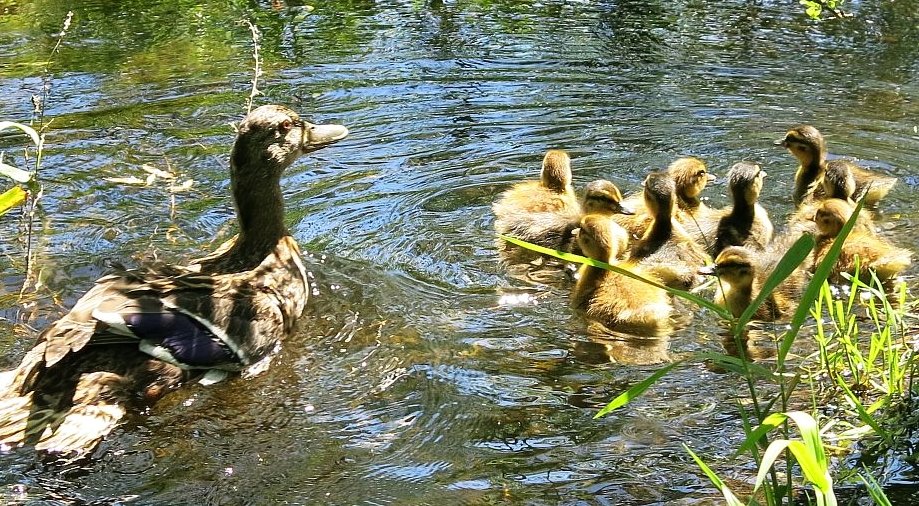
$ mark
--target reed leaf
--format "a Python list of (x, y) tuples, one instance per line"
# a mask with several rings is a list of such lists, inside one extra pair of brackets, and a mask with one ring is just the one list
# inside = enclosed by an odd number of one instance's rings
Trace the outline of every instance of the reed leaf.
[(649, 377), (636, 384), (612, 400), (593, 417), (595, 419), (599, 418), (618, 408), (627, 404), (632, 400), (640, 395), (681, 362), (674, 362), (656, 371)]
[(777, 365), (779, 369), (783, 369), (785, 359), (813, 305), (819, 294), (822, 287), (840, 254), (844, 242), (854, 226), (857, 218), (864, 204), (864, 196), (857, 204), (849, 220), (845, 223), (823, 260), (816, 267), (812, 278), (808, 284), (791, 321), (790, 327), (782, 341), (777, 354)]
[(814, 238), (809, 234), (805, 234), (796, 241), (782, 257), (772, 272), (765, 281), (759, 293), (737, 320), (736, 329), (743, 329), (752, 318), (755, 312), (765, 301), (770, 294), (790, 275), (798, 268), (811, 252), (815, 244)]
[(40, 138), (37, 132), (32, 128), (30, 126), (15, 122), (7, 121), (0, 121), (0, 131), (4, 130), (8, 128), (15, 128), (19, 129), (28, 135), (37, 147), (40, 143)]
[(684, 299), (714, 312), (727, 321), (733, 320), (733, 316), (727, 309), (717, 305), (707, 299), (686, 291), (672, 288), (641, 276), (635, 273), (601, 261), (578, 255), (544, 247), (502, 234), (497, 234), (501, 239), (529, 250), (571, 262), (585, 264), (611, 271), (643, 282), (661, 289), (673, 295)]
[(722, 494), (725, 499), (727, 505), (732, 506), (743, 506), (743, 504), (714, 472), (683, 442), (683, 447), (689, 454), (707, 477), (708, 477), (713, 484)]
[(27, 194), (20, 186), (15, 186), (0, 195), (0, 217), (10, 209), (20, 204), (25, 200)]

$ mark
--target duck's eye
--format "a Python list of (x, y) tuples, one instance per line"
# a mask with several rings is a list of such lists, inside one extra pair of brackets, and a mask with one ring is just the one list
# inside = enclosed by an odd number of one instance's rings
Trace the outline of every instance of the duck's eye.
[(287, 120), (282, 121), (280, 125), (279, 124), (279, 129), (282, 133), (286, 133), (290, 131), (291, 130), (293, 126), (293, 122), (291, 120), (287, 119)]
[(706, 175), (706, 171), (705, 170), (701, 170), (696, 173), (697, 177), (703, 177)]

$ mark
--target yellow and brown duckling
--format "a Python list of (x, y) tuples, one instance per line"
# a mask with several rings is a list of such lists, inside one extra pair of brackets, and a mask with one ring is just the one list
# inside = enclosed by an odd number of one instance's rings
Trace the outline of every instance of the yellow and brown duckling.
[[(586, 185), (582, 202), (582, 217), (589, 215), (602, 216), (613, 221), (614, 216), (623, 216), (634, 215), (633, 211), (624, 204), (622, 195), (618, 187), (613, 183), (607, 180), (596, 180)], [(618, 236), (620, 240), (616, 250), (623, 255), (628, 253), (629, 238), (627, 233)], [(577, 254), (583, 254), (573, 236), (569, 250)]]
[[(661, 335), (670, 332), (672, 307), (668, 294), (663, 290), (627, 276), (585, 264), (581, 266), (578, 280), (573, 291), (573, 306), (584, 310), (588, 317), (601, 323), (613, 330), (643, 335)], [(606, 217), (598, 215), (587, 215), (581, 221), (576, 233), (578, 245), (587, 257), (613, 264), (618, 253), (617, 248), (625, 231)], [(617, 265), (659, 283), (662, 281), (652, 274), (629, 263), (621, 263)]]
[(677, 219), (683, 223), (691, 222), (693, 218), (703, 218), (712, 211), (701, 201), (701, 195), (708, 183), (714, 181), (715, 177), (707, 171), (707, 167), (701, 159), (694, 157), (684, 157), (676, 160), (668, 166), (667, 172), (674, 181), (677, 204)]
[[(709, 217), (713, 211), (702, 202), (701, 195), (707, 184), (715, 179), (707, 170), (705, 163), (696, 157), (682, 157), (672, 162), (665, 171), (674, 180), (674, 192), (676, 200), (675, 218), (693, 232), (698, 228), (697, 221)], [(653, 218), (652, 213), (646, 208), (643, 191), (627, 198), (624, 203), (634, 211), (633, 215), (617, 217), (616, 222), (628, 230), (631, 237), (639, 238), (645, 233)]]
[(766, 174), (758, 164), (750, 162), (737, 162), (728, 172), (729, 188), (733, 205), (724, 211), (718, 222), (715, 233), (715, 239), (709, 252), (713, 256), (717, 256), (721, 251), (730, 246), (744, 246), (757, 250), (764, 250), (772, 239), (774, 229), (767, 212), (758, 202)]
[[(521, 182), (506, 190), (492, 206), (496, 218), (494, 224), (496, 232), (549, 248), (560, 249), (567, 243), (572, 229), (576, 227), (581, 215), (581, 208), (572, 186), (572, 175), (569, 156), (565, 151), (552, 149), (546, 152), (542, 165), (540, 180)], [(499, 248), (502, 255), (506, 260), (517, 261), (533, 260), (536, 256), (499, 240)]]
[(709, 262), (710, 258), (698, 244), (692, 240), (683, 227), (674, 217), (676, 211), (674, 181), (667, 172), (652, 172), (645, 179), (643, 191), (645, 206), (652, 218), (651, 222), (640, 239), (634, 242), (630, 249), (630, 261), (637, 262), (646, 270), (655, 274), (669, 286), (684, 289), (688, 289), (700, 282), (696, 270)]
[(316, 150), (345, 137), (349, 130), (339, 125), (314, 125), (301, 119), (296, 113), (282, 106), (266, 105), (255, 109), (240, 123), (230, 158), (230, 181), (237, 212), (239, 233), (236, 238), (202, 261), (186, 266), (158, 263), (131, 270), (121, 270), (100, 278), (66, 315), (46, 328), (15, 370), (3, 374), (5, 383), (0, 390), (0, 442), (8, 446), (33, 445), (37, 450), (70, 454), (88, 451), (117, 425), (131, 407), (142, 407), (196, 376), (214, 380), (230, 371), (238, 371), (266, 358), (284, 338), (291, 335), (304, 309), (310, 289), (297, 244), (284, 223), (283, 195), (280, 182), (283, 171), (301, 155)]
[[(771, 273), (775, 262), (764, 261), (762, 254), (741, 246), (731, 246), (724, 249), (716, 258), (714, 264), (700, 269), (698, 273), (718, 277), (715, 303), (728, 309), (734, 317), (739, 317), (759, 294), (763, 284)], [(772, 292), (754, 314), (755, 319), (763, 321), (772, 321), (789, 316), (796, 310), (798, 300), (806, 280), (804, 273), (799, 268)]]
[[(786, 148), (793, 154), (800, 164), (795, 175), (795, 186), (793, 198), (796, 207), (810, 199), (820, 200), (826, 197), (823, 182), (828, 164), (825, 139), (817, 129), (809, 125), (799, 125), (788, 131), (784, 137), (774, 143)], [(845, 161), (853, 174), (855, 185), (854, 195), (865, 195), (865, 203), (870, 206), (875, 205), (887, 194), (896, 182), (896, 178), (879, 174), (865, 169), (850, 161)]]
[[(830, 274), (831, 281), (838, 282), (842, 280), (842, 273), (853, 275), (866, 282), (870, 279), (869, 270), (874, 270), (881, 281), (894, 278), (910, 265), (912, 252), (896, 246), (866, 230), (855, 227), (850, 233), (843, 244), (842, 250)], [(815, 265), (821, 262), (845, 223), (851, 216), (853, 208), (848, 202), (838, 199), (828, 199), (821, 204), (815, 215), (816, 231), (816, 245), (814, 251), (814, 259)]]

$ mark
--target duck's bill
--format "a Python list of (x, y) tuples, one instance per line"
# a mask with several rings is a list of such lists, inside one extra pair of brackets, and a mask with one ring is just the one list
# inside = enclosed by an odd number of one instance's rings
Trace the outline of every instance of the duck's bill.
[(635, 211), (631, 208), (623, 205), (624, 206), (620, 206), (619, 211), (620, 214), (627, 215), (634, 215)]
[(341, 125), (328, 124), (324, 125), (316, 125), (305, 122), (305, 131), (302, 148), (304, 153), (316, 150), (329, 145), (345, 138), (349, 133), (348, 129)]
[(787, 147), (787, 143), (785, 138), (781, 138), (774, 141), (773, 140), (773, 145), (777, 146), (786, 147)]
[(711, 266), (705, 266), (698, 269), (697, 273), (701, 275), (715, 275), (717, 274), (716, 269), (714, 265), (709, 265)]

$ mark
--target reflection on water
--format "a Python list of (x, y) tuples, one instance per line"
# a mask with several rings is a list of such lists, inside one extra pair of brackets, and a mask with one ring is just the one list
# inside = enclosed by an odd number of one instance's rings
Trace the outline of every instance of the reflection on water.
[[(54, 62), (43, 178), (45, 186), (39, 260), (46, 290), (27, 310), (35, 326), (59, 315), (113, 260), (155, 254), (162, 258), (189, 258), (233, 234), (225, 164), (233, 134), (227, 123), (240, 120), (251, 77), (251, 41), (241, 18), (252, 18), (263, 31), (264, 101), (288, 104), (315, 120), (347, 124), (353, 136), (293, 167), (284, 178), (290, 228), (309, 255), (315, 295), (302, 329), (261, 374), (208, 387), (191, 384), (121, 427), (79, 471), (61, 476), (23, 450), (0, 456), (1, 501), (25, 503), (254, 504), (303, 503), (526, 503), (704, 504), (717, 496), (680, 447), (683, 442), (707, 456), (741, 489), (754, 476), (748, 466), (724, 459), (742, 438), (737, 377), (695, 362), (683, 364), (626, 409), (595, 421), (595, 410), (663, 364), (698, 351), (732, 350), (712, 314), (681, 307), (686, 322), (668, 339), (638, 340), (594, 333), (569, 306), (570, 282), (561, 271), (507, 270), (497, 262), (490, 204), (514, 182), (534, 177), (546, 148), (564, 148), (571, 154), (576, 188), (603, 177), (632, 194), (647, 173), (683, 155), (700, 156), (719, 177), (738, 159), (757, 160), (770, 175), (760, 201), (777, 223), (789, 212), (794, 160), (770, 141), (803, 121), (819, 126), (835, 155), (849, 156), (901, 180), (881, 206), (880, 227), (903, 246), (917, 241), (914, 208), (919, 138), (916, 73), (919, 69), (915, 2), (858, 2), (854, 18), (814, 25), (786, 3), (736, 1), (715, 9), (701, 2), (443, 1), (413, 2), (317, 1), (308, 15), (301, 2), (74, 2), (35, 1), (0, 6), (0, 108), (5, 119), (25, 120), (65, 12), (75, 8), (74, 24)], [(17, 291), (22, 267), (17, 218), (0, 217), (0, 297)], [(137, 175), (145, 163), (195, 180), (192, 190), (176, 194), (175, 216), (163, 186), (127, 187), (104, 179)], [(3, 306), (0, 334), (5, 364), (18, 360), (32, 342), (17, 323), (22, 308)], [(747, 356), (768, 358), (774, 346), (768, 331), (745, 342)], [(706, 189), (707, 203), (718, 208), (728, 202), (723, 178)], [(0, 145), (13, 163), (21, 163), (18, 140), (3, 136)]]

